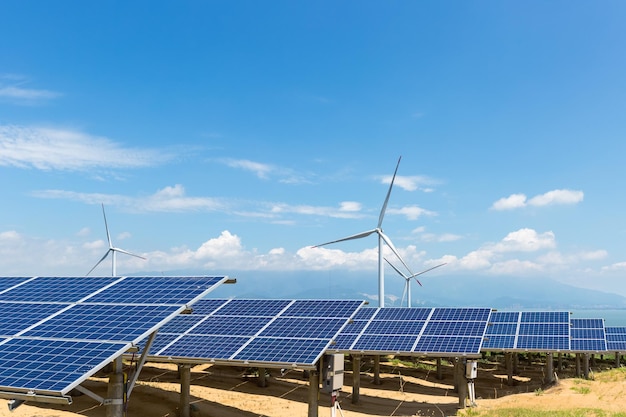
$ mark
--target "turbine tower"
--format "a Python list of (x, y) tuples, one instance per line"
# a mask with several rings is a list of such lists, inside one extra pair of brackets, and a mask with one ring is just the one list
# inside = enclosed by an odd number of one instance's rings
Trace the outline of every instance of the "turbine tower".
[(104, 261), (109, 254), (111, 254), (112, 260), (112, 275), (113, 277), (117, 276), (116, 271), (116, 252), (119, 252), (145, 260), (146, 258), (132, 253), (117, 247), (113, 246), (110, 235), (109, 231), (105, 212), (103, 203), (102, 208), (105, 225), (109, 247), (107, 251), (104, 255), (92, 268), (86, 275), (87, 276), (103, 261)]
[(407, 269), (412, 276), (414, 274), (397, 251), (389, 237), (385, 235), (382, 229), (382, 224), (389, 199), (396, 175), (401, 160), (401, 156), (398, 160), (387, 194), (379, 216), (377, 227), (374, 229), (336, 240), (317, 245), (312, 247), (319, 247), (344, 241), (358, 239), (366, 237), (374, 233), (378, 234), (378, 262), (379, 306), (384, 308), (384, 274), (383, 251), (383, 244), (385, 243)]
[(405, 295), (408, 295), (407, 302), (407, 307), (411, 308), (411, 279), (415, 279), (418, 284), (421, 286), (423, 285), (421, 283), (416, 277), (446, 264), (446, 263), (440, 264), (425, 270), (408, 276), (402, 272), (388, 260), (385, 257), (385, 261), (400, 275), (405, 279), (405, 284), (403, 293), (401, 301), (401, 306), (403, 302)]

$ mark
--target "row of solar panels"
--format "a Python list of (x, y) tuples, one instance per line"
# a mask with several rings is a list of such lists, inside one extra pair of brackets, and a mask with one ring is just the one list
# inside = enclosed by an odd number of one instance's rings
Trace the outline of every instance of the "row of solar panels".
[[(294, 366), (312, 369), (325, 352), (380, 354), (395, 353), (440, 356), (479, 356), (482, 350), (514, 350), (567, 351), (591, 341), (601, 340), (604, 330), (608, 350), (626, 351), (610, 343), (626, 340), (626, 331), (604, 329), (603, 323), (570, 321), (568, 312), (493, 312), (487, 308), (361, 308), (363, 301), (344, 300), (207, 300), (206, 295), (219, 285), (227, 281), (227, 277), (75, 277), (21, 277), (17, 278), (0, 278), (0, 312), (4, 319), (0, 324), (0, 396), (6, 399), (21, 393), (25, 396), (48, 395), (66, 397), (68, 392), (115, 358), (137, 346), (159, 328), (158, 335), (149, 351), (151, 360), (186, 362), (221, 362), (276, 366)], [(195, 308), (193, 314), (180, 314), (191, 305)]]
[[(356, 312), (351, 323), (344, 326), (326, 351), (334, 353), (427, 355), (440, 357), (477, 356), (483, 351), (589, 352), (626, 351), (626, 328), (605, 328), (603, 319), (570, 319), (570, 312), (498, 312), (483, 308), (362, 308)], [(304, 301), (270, 300), (201, 300), (195, 305), (193, 315), (180, 316), (162, 328), (150, 352), (151, 360), (182, 362), (235, 363), (242, 362), (251, 365), (269, 365), (313, 367), (320, 356), (307, 351), (306, 348), (332, 336), (333, 315), (325, 312), (321, 301), (309, 301), (314, 308), (296, 314), (280, 311), (285, 305)]]

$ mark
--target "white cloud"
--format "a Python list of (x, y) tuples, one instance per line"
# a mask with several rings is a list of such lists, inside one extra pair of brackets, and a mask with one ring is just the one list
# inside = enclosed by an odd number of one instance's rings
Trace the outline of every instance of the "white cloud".
[(397, 209), (391, 208), (387, 209), (387, 213), (392, 214), (397, 214), (406, 216), (407, 219), (411, 220), (415, 220), (423, 216), (436, 216), (437, 213), (418, 207), (420, 206), (408, 206)]
[(270, 173), (276, 169), (271, 165), (244, 159), (224, 159), (223, 162), (229, 167), (241, 169), (252, 172), (258, 177), (262, 179), (267, 179)]
[(291, 205), (283, 203), (276, 203), (271, 206), (271, 212), (275, 214), (293, 213), (294, 214), (324, 216), (336, 218), (361, 218), (365, 216), (361, 213), (360, 214), (361, 204), (354, 202), (342, 202), (338, 208), (322, 206), (300, 205)]
[(559, 204), (576, 204), (583, 201), (584, 197), (584, 193), (581, 191), (568, 190), (564, 189), (565, 190), (556, 190), (550, 191), (544, 194), (535, 196), (528, 201), (528, 204), (534, 206), (543, 206)]
[(26, 77), (14, 74), (0, 74), (0, 99), (5, 99), (13, 104), (24, 105), (31, 105), (40, 103), (44, 101), (59, 97), (63, 94), (49, 90), (43, 89), (26, 88), (21, 85), (25, 84), (28, 81)]
[(508, 210), (523, 207), (525, 207), (526, 203), (526, 195), (522, 194), (513, 194), (508, 197), (502, 198), (497, 201), (492, 205), (492, 209), (497, 210)]
[(107, 138), (94, 136), (74, 130), (53, 128), (17, 126), (13, 125), (0, 125), (0, 166), (12, 166), (22, 168), (34, 168), (42, 170), (57, 170), (84, 171), (96, 168), (136, 168), (150, 166), (166, 161), (170, 156), (157, 151), (137, 148), (127, 148)]
[(220, 199), (205, 197), (190, 197), (186, 195), (184, 187), (178, 183), (177, 185), (164, 187), (151, 195), (140, 197), (131, 197), (119, 195), (95, 193), (82, 193), (60, 190), (50, 190), (36, 191), (30, 194), (40, 198), (66, 199), (71, 200), (78, 201), (89, 204), (97, 204), (114, 205), (130, 212), (179, 212), (228, 210), (228, 205)]
[(524, 228), (517, 231), (509, 233), (504, 239), (493, 247), (493, 250), (497, 252), (511, 252), (515, 251), (520, 252), (531, 252), (546, 249), (550, 249), (556, 246), (554, 233), (552, 231), (539, 234), (534, 229)]
[(584, 197), (584, 193), (581, 191), (563, 189), (561, 190), (554, 190), (535, 196), (528, 200), (526, 194), (513, 194), (507, 197), (502, 198), (493, 203), (490, 209), (497, 210), (509, 210), (532, 206), (538, 207), (561, 204), (576, 204), (583, 201)]
[[(424, 176), (406, 176), (396, 175), (394, 185), (403, 189), (407, 191), (412, 191), (421, 190), (427, 192), (433, 191), (431, 186), (438, 184), (438, 181), (432, 179)], [(393, 177), (392, 175), (379, 177), (382, 184), (390, 184)]]

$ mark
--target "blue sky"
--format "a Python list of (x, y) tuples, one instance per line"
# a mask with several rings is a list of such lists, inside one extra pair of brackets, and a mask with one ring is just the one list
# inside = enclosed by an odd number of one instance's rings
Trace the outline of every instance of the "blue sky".
[[(313, 249), (318, 244), (374, 228), (399, 156), (403, 156), (382, 227), (414, 272), (447, 261), (431, 278), (499, 276), (505, 282), (543, 276), (579, 286), (626, 295), (626, 219), (624, 215), (626, 60), (624, 52), (626, 3), (618, 1), (384, 1), (305, 2), (211, 1), (151, 2), (5, 1), (0, 6), (0, 143), (0, 275), (84, 275), (108, 249), (100, 205), (105, 204), (113, 244), (148, 259), (118, 256), (118, 273), (189, 271), (245, 277), (257, 271), (324, 271), (341, 276), (342, 271), (363, 271), (364, 280), (376, 285), (377, 243), (375, 236)], [(400, 294), (402, 280), (387, 268), (388, 293)], [(95, 273), (109, 275), (108, 260)]]

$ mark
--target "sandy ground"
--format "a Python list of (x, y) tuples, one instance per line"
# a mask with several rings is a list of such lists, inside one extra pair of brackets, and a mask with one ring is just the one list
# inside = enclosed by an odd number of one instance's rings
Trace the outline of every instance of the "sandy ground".
[[(506, 373), (500, 363), (480, 363), (476, 385), (477, 393), (476, 410), (525, 407), (545, 410), (595, 408), (616, 412), (626, 410), (626, 372), (606, 374), (599, 372), (599, 366), (610, 367), (610, 364), (597, 365), (593, 380), (570, 379), (572, 368), (560, 372), (559, 384), (549, 387), (542, 386), (543, 367), (536, 363), (520, 363), (514, 386), (507, 385)], [(247, 376), (245, 368), (199, 365), (192, 369), (192, 417), (279, 417), (306, 416), (308, 411), (308, 380), (301, 371), (290, 371), (281, 376), (280, 370), (270, 370), (269, 387), (259, 387), (255, 378)], [(427, 363), (418, 369), (382, 362), (381, 373), (382, 385), (374, 385), (370, 364), (364, 360), (361, 375), (360, 401), (352, 405), (352, 372), (346, 371), (345, 384), (339, 399), (344, 417), (401, 416), (452, 416), (458, 414), (458, 399), (453, 391), (452, 365), (444, 364), (444, 380), (437, 380), (433, 364)], [(176, 365), (148, 363), (145, 367), (128, 403), (127, 417), (157, 416), (178, 416), (180, 386)], [(73, 396), (74, 403), (68, 406), (27, 403), (10, 413), (5, 400), (0, 400), (0, 416), (25, 417), (105, 417), (107, 410), (85, 395)], [(91, 378), (85, 385), (99, 395), (106, 396), (107, 382), (106, 375)], [(329, 394), (320, 393), (319, 416), (331, 416)]]

